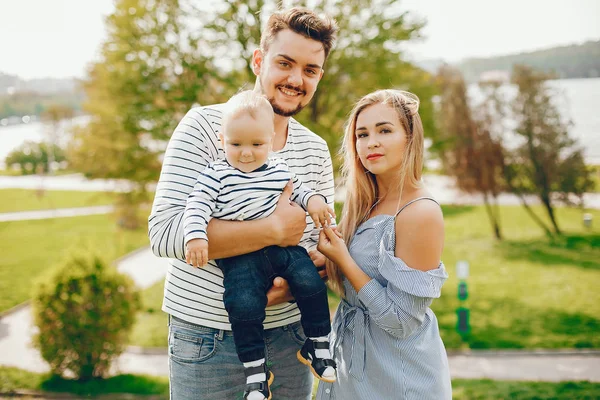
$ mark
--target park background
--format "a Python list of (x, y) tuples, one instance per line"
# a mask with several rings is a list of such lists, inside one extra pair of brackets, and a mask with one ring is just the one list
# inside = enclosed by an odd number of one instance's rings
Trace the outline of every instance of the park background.
[[(334, 157), (340, 141), (343, 123), (353, 101), (376, 88), (397, 87), (419, 94), (428, 145), (425, 181), (443, 204), (447, 235), (443, 259), (451, 275), (440, 298), (433, 305), (448, 352), (513, 351), (595, 352), (600, 346), (600, 228), (600, 113), (600, 29), (597, 23), (600, 7), (596, 1), (575, 1), (567, 7), (560, 2), (390, 1), (331, 1), (323, 2), (283, 2), (285, 6), (307, 4), (335, 16), (341, 28), (337, 48), (332, 52), (315, 98), (297, 118), (327, 140)], [(3, 19), (0, 47), (0, 212), (6, 217), (0, 221), (0, 311), (3, 322), (32, 298), (38, 281), (48, 283), (73, 252), (84, 248), (99, 253), (109, 264), (147, 249), (146, 221), (166, 142), (178, 121), (191, 106), (224, 101), (242, 85), (254, 82), (248, 63), (266, 16), (277, 7), (273, 1), (187, 1), (131, 0), (84, 2), (0, 0)], [(0, 392), (5, 393), (26, 390), (100, 395), (114, 392), (165, 397), (165, 378), (121, 375), (108, 379), (77, 382), (18, 368), (3, 352), (0, 356)], [(585, 382), (538, 382), (455, 379), (455, 398), (599, 398), (600, 384)], [(130, 350), (166, 352), (166, 315), (160, 311), (163, 287), (159, 272), (157, 282), (139, 285), (139, 308), (131, 331), (124, 339)], [(467, 299), (458, 300), (457, 262), (468, 261)], [(469, 309), (468, 331), (457, 330), (457, 308)], [(89, 214), (57, 218), (57, 209), (87, 209)], [(26, 211), (55, 210), (30, 220)], [(0, 340), (10, 332), (10, 325), (0, 324)], [(338, 214), (343, 201), (343, 187), (338, 188)], [(332, 309), (340, 301), (331, 295)]]

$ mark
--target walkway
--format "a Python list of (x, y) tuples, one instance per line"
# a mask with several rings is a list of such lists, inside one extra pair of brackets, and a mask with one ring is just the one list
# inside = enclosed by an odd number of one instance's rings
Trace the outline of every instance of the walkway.
[[(469, 353), (449, 353), (449, 359), (452, 378), (472, 379), (487, 378), (501, 380), (539, 380), (543, 381), (586, 380), (600, 383), (600, 351), (537, 352), (511, 352), (478, 351)], [(30, 346), (31, 338), (35, 331), (32, 323), (31, 308), (26, 304), (0, 317), (0, 364), (40, 372), (48, 371), (48, 367), (37, 351)], [(143, 349), (131, 347), (114, 363), (113, 373), (136, 373), (163, 376), (169, 375), (166, 349)], [(120, 259), (117, 264), (119, 270), (132, 276), (139, 288), (145, 288), (162, 279), (165, 273), (167, 264), (166, 260), (155, 257), (147, 247)]]

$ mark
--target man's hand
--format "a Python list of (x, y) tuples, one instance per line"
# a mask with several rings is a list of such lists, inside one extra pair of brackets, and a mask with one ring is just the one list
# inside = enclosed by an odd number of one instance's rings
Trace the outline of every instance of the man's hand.
[(268, 303), (267, 301), (267, 306), (277, 305), (286, 302), (293, 301), (294, 299), (290, 292), (289, 285), (285, 279), (280, 277), (276, 277), (273, 281), (273, 285), (267, 293)]
[(192, 239), (186, 243), (186, 263), (187, 263), (195, 267), (201, 267), (205, 266), (208, 262), (208, 241), (204, 239)]
[(306, 214), (304, 210), (296, 204), (289, 200), (293, 190), (293, 187), (290, 181), (283, 190), (275, 210), (268, 218), (273, 222), (272, 224), (276, 230), (276, 237), (274, 245), (285, 247), (298, 245), (306, 227)]

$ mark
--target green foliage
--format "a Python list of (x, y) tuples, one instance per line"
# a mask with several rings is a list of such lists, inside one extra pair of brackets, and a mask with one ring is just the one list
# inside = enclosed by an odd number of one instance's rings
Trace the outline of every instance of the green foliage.
[(62, 163), (66, 161), (65, 151), (58, 146), (43, 142), (42, 143), (27, 141), (20, 146), (9, 153), (5, 160), (6, 165), (11, 166), (15, 164), (19, 166), (22, 175), (36, 174), (41, 172), (46, 173), (50, 172), (51, 159), (56, 163)]
[[(102, 48), (102, 59), (90, 67), (84, 86), (88, 99), (83, 109), (93, 117), (87, 126), (76, 130), (69, 158), (77, 169), (94, 178), (125, 178), (137, 184), (133, 191), (144, 191), (147, 183), (157, 181), (161, 167), (160, 156), (176, 124), (191, 106), (225, 101), (243, 85), (253, 84), (255, 78), (250, 68), (251, 53), (259, 45), (260, 31), (267, 16), (278, 7), (279, 1), (216, 1), (208, 8), (191, 0), (118, 0), (115, 5), (115, 11), (107, 20), (108, 38)], [(354, 101), (370, 91), (382, 88), (399, 87), (416, 92), (422, 99), (421, 114), (428, 132), (433, 133), (431, 98), (434, 92), (429, 75), (404, 60), (401, 49), (403, 42), (418, 37), (423, 24), (413, 21), (391, 0), (354, 0), (350, 1), (330, 0), (316, 5), (317, 11), (326, 11), (337, 19), (341, 28), (338, 45), (331, 54), (320, 88), (308, 109), (298, 118), (328, 141), (333, 151), (338, 148), (343, 122)], [(283, 7), (291, 6), (293, 2), (284, 2)]]
[(494, 116), (491, 112), (498, 86), (493, 87), (489, 96), (477, 112), (472, 111), (467, 94), (466, 85), (460, 72), (450, 67), (442, 67), (439, 71), (437, 77), (441, 92), (438, 117), (441, 133), (439, 142), (444, 168), (454, 178), (458, 188), (465, 192), (482, 194), (488, 215), (496, 238), (501, 239), (497, 198), (504, 187), (503, 177), (504, 157), (501, 142), (502, 138), (494, 130)]
[[(196, 100), (197, 93), (205, 89), (203, 62), (201, 55), (192, 59), (185, 52), (187, 39), (182, 32), (183, 16), (179, 2), (175, 0), (120, 0), (115, 3), (115, 12), (107, 18), (108, 38), (101, 49), (101, 60), (90, 67), (84, 86), (88, 99), (83, 109), (92, 116), (89, 124), (75, 130), (69, 157), (75, 168), (91, 178), (125, 178), (134, 185), (132, 190), (141, 194), (123, 199), (133, 201), (144, 198), (147, 183), (157, 181), (161, 165), (159, 156), (164, 150), (164, 143), (172, 132), (177, 122)], [(139, 203), (132, 203), (129, 207), (135, 207)]]
[[(298, 120), (317, 133), (327, 141), (333, 154), (339, 149), (345, 119), (354, 103), (362, 96), (377, 89), (399, 88), (417, 93), (421, 100), (420, 111), (426, 134), (435, 138), (432, 99), (437, 90), (430, 75), (407, 61), (402, 50), (403, 44), (420, 36), (424, 23), (416, 20), (394, 0), (328, 0), (319, 2), (312, 9), (319, 13), (326, 13), (337, 21), (339, 28), (337, 44), (330, 54), (324, 68), (325, 72), (315, 96), (305, 110), (298, 115)], [(279, 5), (283, 8), (302, 5), (307, 2), (287, 1), (228, 1), (220, 0), (213, 3), (217, 14), (205, 13), (205, 21), (212, 21), (205, 26), (207, 45), (216, 52), (214, 57), (228, 59), (234, 67), (234, 71), (226, 76), (219, 77), (226, 90), (221, 96), (223, 101), (244, 84), (253, 83), (255, 79), (250, 63), (252, 52), (259, 44), (261, 29), (269, 16)]]
[[(508, 157), (505, 169), (505, 177), (511, 192), (518, 194), (529, 193), (535, 194), (544, 206), (552, 224), (555, 233), (560, 233), (553, 209), (557, 198), (570, 204), (575, 196), (581, 201), (582, 194), (594, 187), (590, 173), (584, 162), (582, 151), (569, 134), (569, 124), (553, 102), (554, 95), (548, 86), (546, 81), (550, 78), (547, 74), (529, 67), (517, 65), (513, 68), (512, 81), (518, 88), (518, 94), (512, 105), (513, 114), (517, 122), (515, 133), (523, 139), (521, 144)], [(550, 230), (542, 225), (547, 232)], [(555, 198), (552, 193), (558, 194)]]
[(80, 252), (72, 255), (66, 260), (49, 281), (40, 283), (33, 300), (33, 310), (35, 323), (39, 330), (34, 340), (43, 357), (49, 364), (54, 374), (62, 375), (69, 370), (77, 378), (82, 381), (105, 376), (113, 359), (123, 351), (127, 336), (134, 322), (135, 313), (139, 308), (139, 298), (130, 279), (107, 265), (105, 261), (93, 254)]

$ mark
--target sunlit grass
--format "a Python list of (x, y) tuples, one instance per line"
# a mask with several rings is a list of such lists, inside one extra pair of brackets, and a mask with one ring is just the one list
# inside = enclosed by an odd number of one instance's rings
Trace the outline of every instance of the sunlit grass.
[(61, 260), (73, 249), (85, 246), (98, 252), (108, 261), (112, 261), (136, 249), (148, 244), (147, 231), (145, 226), (133, 231), (120, 229), (111, 214), (79, 217), (59, 218), (40, 220), (5, 222), (0, 222), (0, 242), (3, 250), (0, 259), (0, 311), (4, 311), (29, 299), (35, 282), (48, 278)]
[(104, 192), (59, 191), (51, 191), (20, 189), (0, 189), (0, 213), (17, 212), (22, 211), (41, 210), (78, 207), (84, 207), (102, 205), (109, 205), (114, 203), (115, 194)]

